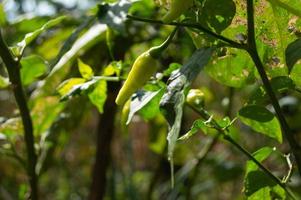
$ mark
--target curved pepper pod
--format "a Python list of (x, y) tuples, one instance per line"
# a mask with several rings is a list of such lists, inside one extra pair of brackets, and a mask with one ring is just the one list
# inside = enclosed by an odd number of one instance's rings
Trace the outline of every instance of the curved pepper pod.
[(150, 51), (149, 51), (142, 53), (135, 61), (126, 81), (125, 82), (118, 95), (115, 101), (117, 105), (124, 105), (124, 104), (132, 95), (135, 92), (144, 85), (157, 70), (158, 70), (159, 64), (157, 60), (151, 56)]
[(168, 23), (176, 19), (182, 15), (180, 14), (182, 14), (193, 5), (193, 0), (171, 0), (170, 10), (167, 13), (163, 18), (162, 20), (164, 23)]

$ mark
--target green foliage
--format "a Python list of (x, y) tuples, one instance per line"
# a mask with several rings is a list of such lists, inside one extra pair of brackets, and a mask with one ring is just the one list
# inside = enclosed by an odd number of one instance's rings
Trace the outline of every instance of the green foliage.
[(285, 52), (286, 56), (286, 62), (289, 69), (289, 71), (291, 71), (293, 67), (301, 57), (301, 39), (298, 39), (288, 45)]
[(100, 80), (96, 85), (93, 90), (88, 94), (89, 100), (90, 98), (91, 103), (95, 105), (100, 113), (103, 113), (103, 107), (107, 97), (107, 85), (106, 81)]
[(5, 87), (9, 86), (9, 82), (8, 78), (6, 78), (2, 76), (0, 76), (0, 89), (7, 88)]
[(198, 23), (199, 23), (215, 30), (215, 32), (220, 33), (228, 27), (232, 22), (232, 20), (236, 13), (236, 6), (234, 2), (235, 1), (229, 0), (222, 1), (216, 0), (212, 0), (208, 1), (205, 1), (202, 8), (200, 9), (200, 13), (198, 17), (199, 19)]
[(57, 18), (49, 21), (46, 23), (40, 28), (30, 33), (26, 34), (23, 40), (19, 42), (14, 46), (12, 48), (13, 53), (14, 51), (15, 56), (19, 57), (22, 56), (24, 51), (26, 47), (42, 33), (48, 29), (53, 27), (54, 26), (55, 26), (61, 22), (66, 18), (65, 16), (61, 16)]
[(22, 68), (21, 69), (21, 79), (24, 85), (28, 85), (32, 83), (37, 80), (37, 79), (43, 75), (48, 71), (47, 62), (42, 58), (36, 55), (32, 55), (27, 57), (22, 58), (21, 63)]
[[(270, 199), (270, 200), (275, 198), (280, 199), (286, 199), (286, 195), (284, 190), (272, 180), (263, 172), (259, 170), (255, 163), (251, 162), (253, 161), (248, 161), (246, 166), (245, 185), (244, 191), (248, 199), (254, 200), (259, 199)], [(262, 162), (267, 159), (274, 150), (273, 148), (267, 147), (263, 147), (254, 153), (253, 156), (260, 162)]]
[(213, 60), (211, 65), (206, 66), (205, 70), (211, 77), (220, 83), (230, 87), (240, 88), (245, 86), (251, 82), (254, 77), (254, 67), (250, 59), (246, 53), (236, 49), (227, 49), (225, 55)]
[(258, 132), (275, 139), (279, 142), (282, 143), (282, 134), (280, 125), (277, 119), (274, 115), (273, 113), (272, 113), (264, 107), (255, 105), (249, 105), (244, 107), (239, 111), (238, 116), (241, 121), (245, 124), (251, 127), (253, 130)]
[(138, 91), (136, 97), (135, 96), (133, 100), (131, 100), (130, 108), (130, 112), (129, 112), (126, 124), (128, 125), (131, 121), (135, 113), (139, 112), (143, 117), (143, 118), (148, 119), (153, 118), (159, 111), (159, 102), (162, 96), (164, 90), (162, 88), (161, 90), (155, 91), (148, 91), (142, 92), (144, 91)]
[[(25, 0), (10, 4), (6, 1), (0, 3), (0, 17), (1, 35), (5, 42), (0, 41), (0, 167), (1, 175), (0, 198), (15, 199), (35, 198), (31, 179), (37, 176), (40, 198), (51, 199), (86, 199), (105, 190), (98, 199), (250, 199), (295, 199), (301, 194), (298, 170), (301, 166), (301, 150), (297, 140), (300, 136), (301, 46), (301, 5), (299, 0), (240, 1), (236, 0), (193, 0), (193, 4), (182, 2), (184, 10), (177, 19), (165, 25), (161, 18), (170, 8), (170, 2), (163, 0), (120, 1), (110, 0), (99, 2), (92, 0), (86, 2), (92, 9), (85, 10), (81, 3), (68, 7), (58, 1), (46, 1), (56, 14), (48, 16), (38, 16), (45, 0), (34, 1), (36, 5), (31, 15), (27, 15), (28, 6)], [(141, 73), (149, 71), (155, 72), (148, 82), (140, 86), (122, 108), (113, 103), (120, 88), (128, 77), (129, 67), (144, 50), (161, 43), (176, 26), (177, 34), (165, 47), (169, 49), (156, 59), (162, 68), (157, 68), (149, 62), (148, 70), (141, 68)], [(188, 91), (193, 88), (201, 89), (199, 93), (202, 102), (195, 104), (188, 101)], [(250, 27), (252, 20), (253, 13), (255, 27)], [(248, 150), (259, 149), (251, 155)], [(96, 168), (91, 173), (93, 162)], [(98, 178), (105, 181), (98, 183)]]

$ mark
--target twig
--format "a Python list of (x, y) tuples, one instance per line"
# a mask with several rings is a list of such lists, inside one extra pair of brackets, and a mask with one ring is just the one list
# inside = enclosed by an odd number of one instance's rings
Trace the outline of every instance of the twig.
[[(226, 130), (224, 130), (212, 117), (211, 120), (211, 126), (219, 132), (219, 134), (223, 135), (224, 139), (230, 143), (234, 146), (247, 157), (251, 160), (266, 174), (276, 183), (282, 187), (292, 199), (296, 199), (296, 198), (289, 188), (288, 188), (286, 184), (282, 182), (279, 178), (273, 175), (271, 171), (266, 168), (250, 153), (243, 147), (230, 137)], [(191, 108), (203, 118), (206, 120), (210, 119), (210, 115), (207, 111), (203, 109), (199, 109), (192, 106), (188, 104), (189, 107)]]
[(226, 43), (232, 47), (234, 47), (240, 49), (245, 49), (246, 47), (246, 46), (235, 41), (218, 34), (204, 27), (199, 24), (193, 23), (179, 22), (163, 23), (162, 21), (144, 18), (139, 17), (130, 15), (127, 15), (127, 18), (132, 20), (150, 23), (154, 24), (165, 25), (169, 25), (183, 27), (194, 28), (199, 30), (220, 40)]
[(288, 172), (286, 176), (284, 177), (283, 177), (282, 181), (283, 183), (287, 183), (290, 178), (292, 174), (292, 170), (293, 168), (290, 158), (290, 154), (284, 155), (285, 158), (289, 169), (288, 168)]
[(27, 171), (31, 188), (31, 200), (37, 200), (38, 196), (37, 177), (35, 169), (37, 158), (34, 147), (33, 125), (29, 110), (27, 104), (26, 98), (24, 93), (20, 76), (20, 63), (15, 60), (3, 39), (2, 35), (0, 30), (0, 56), (5, 64), (8, 72), (9, 79), (12, 84), (13, 94), (14, 92), (15, 99), (19, 108), (22, 121), (24, 129), (24, 134), (25, 142), (27, 150), (27, 158), (28, 162)]
[(253, 0), (247, 0), (247, 4), (248, 32), (248, 48), (247, 50), (253, 61), (261, 78), (266, 91), (270, 98), (272, 104), (274, 108), (283, 132), (291, 148), (294, 155), (299, 172), (299, 173), (301, 177), (301, 148), (300, 146), (294, 138), (286, 120), (280, 106), (275, 94), (270, 83), (262, 62), (260, 59), (257, 49), (256, 44), (255, 36), (254, 13), (254, 9)]

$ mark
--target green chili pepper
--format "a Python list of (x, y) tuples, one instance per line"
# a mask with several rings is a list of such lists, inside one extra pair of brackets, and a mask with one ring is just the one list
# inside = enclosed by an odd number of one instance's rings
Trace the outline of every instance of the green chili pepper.
[(176, 28), (167, 39), (166, 41), (159, 46), (153, 47), (147, 51), (141, 54), (135, 61), (126, 81), (125, 82), (118, 95), (115, 101), (117, 105), (123, 105), (132, 95), (135, 92), (145, 84), (154, 73), (158, 70), (159, 66), (159, 64), (157, 60), (165, 49), (167, 48), (175, 34), (177, 30), (177, 28)]

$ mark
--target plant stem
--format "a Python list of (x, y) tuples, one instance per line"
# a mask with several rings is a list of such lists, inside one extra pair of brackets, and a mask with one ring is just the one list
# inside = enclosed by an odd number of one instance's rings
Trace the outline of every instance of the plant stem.
[(93, 167), (92, 182), (90, 189), (89, 200), (100, 200), (104, 199), (106, 190), (108, 185), (108, 180), (106, 175), (110, 165), (111, 159), (111, 146), (113, 137), (114, 129), (114, 123), (116, 115), (117, 108), (114, 101), (117, 95), (118, 91), (120, 87), (120, 82), (113, 82), (108, 85), (108, 96), (104, 106), (104, 111), (102, 115), (99, 115), (99, 119), (98, 123), (96, 143), (96, 153), (95, 162)]
[(235, 41), (218, 34), (204, 27), (199, 24), (194, 23), (176, 22), (165, 23), (161, 21), (157, 20), (150, 19), (138, 17), (137, 16), (127, 15), (127, 18), (132, 20), (150, 23), (155, 24), (166, 25), (170, 25), (174, 26), (183, 27), (194, 28), (199, 30), (220, 40), (226, 43), (232, 47), (234, 47), (240, 49), (245, 49), (245, 45), (239, 43)]
[(226, 130), (221, 127), (210, 115), (206, 110), (202, 109), (196, 108), (189, 104), (186, 104), (203, 118), (206, 120), (210, 120), (213, 127), (215, 129), (219, 132), (219, 134), (223, 135), (224, 139), (230, 143), (234, 146), (247, 157), (251, 160), (267, 175), (277, 184), (281, 186), (287, 193), (292, 199), (296, 200), (296, 198), (289, 188), (288, 188), (286, 184), (281, 181), (280, 179), (273, 175), (273, 173), (262, 165), (254, 156), (243, 147), (234, 140), (227, 134)]
[(33, 125), (29, 110), (27, 104), (26, 98), (23, 89), (20, 74), (20, 63), (16, 60), (14, 58), (3, 39), (2, 35), (0, 30), (0, 55), (7, 69), (10, 82), (12, 83), (12, 87), (16, 102), (19, 108), (20, 113), (24, 129), (24, 134), (25, 142), (27, 150), (27, 158), (28, 162), (27, 171), (29, 177), (29, 181), (31, 188), (31, 200), (37, 200), (38, 198), (37, 176), (35, 170), (37, 158), (34, 147)]
[(256, 45), (255, 36), (254, 13), (254, 9), (253, 0), (247, 0), (248, 34), (248, 48), (247, 50), (253, 61), (261, 78), (266, 91), (270, 98), (272, 104), (274, 108), (283, 132), (290, 146), (295, 157), (296, 163), (299, 171), (300, 177), (301, 175), (301, 148), (293, 136), (291, 131), (285, 118), (278, 101), (269, 80), (265, 70), (262, 62), (259, 57)]

